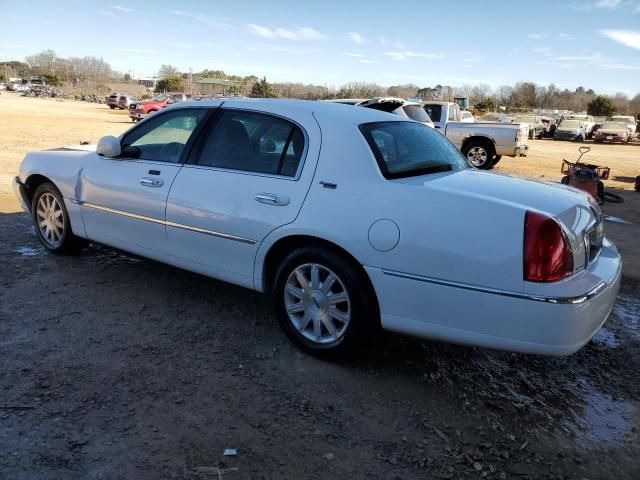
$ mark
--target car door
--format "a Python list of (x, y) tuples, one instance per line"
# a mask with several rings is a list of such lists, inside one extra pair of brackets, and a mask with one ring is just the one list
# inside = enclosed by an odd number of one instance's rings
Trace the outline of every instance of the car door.
[(181, 162), (193, 133), (207, 114), (208, 109), (198, 108), (172, 110), (155, 115), (124, 134), (121, 140), (121, 155), (115, 158), (97, 156), (88, 162), (81, 175), (79, 200), (87, 234), (91, 239), (146, 255), (150, 252), (166, 252), (165, 212), (167, 196), (172, 183), (181, 166)]
[(254, 111), (238, 107), (228, 108), (224, 107), (201, 134), (192, 156), (176, 177), (167, 201), (167, 235), (172, 254), (181, 259), (184, 267), (244, 286), (253, 287), (254, 260), (260, 243), (272, 230), (295, 220), (310, 186), (319, 152), (320, 144), (319, 126), (310, 112), (295, 121), (277, 115)]

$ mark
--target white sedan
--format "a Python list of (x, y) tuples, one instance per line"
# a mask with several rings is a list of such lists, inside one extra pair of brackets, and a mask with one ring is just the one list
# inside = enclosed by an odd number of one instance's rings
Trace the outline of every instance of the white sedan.
[(323, 102), (242, 99), (194, 102), (172, 106), (144, 120), (117, 138), (104, 136), (95, 149), (75, 147), (28, 153), (13, 184), (25, 210), (31, 214), (40, 242), (53, 253), (70, 253), (91, 240), (272, 295), (280, 323), (291, 340), (309, 352), (329, 354), (344, 353), (379, 327), (424, 338), (539, 354), (570, 354), (585, 345), (606, 320), (619, 290), (622, 263), (614, 246), (604, 237), (601, 210), (587, 195), (574, 189), (475, 170), (444, 136), (422, 124), (380, 111)]

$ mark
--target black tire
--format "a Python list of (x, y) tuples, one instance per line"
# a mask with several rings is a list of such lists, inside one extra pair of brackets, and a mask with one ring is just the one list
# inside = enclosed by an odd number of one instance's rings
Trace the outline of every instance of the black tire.
[(570, 177), (566, 175), (562, 177), (561, 182), (561, 183), (565, 185), (569, 185), (570, 183)]
[(109, 105), (110, 109), (114, 109), (117, 108), (113, 105)]
[[(32, 197), (31, 210), (32, 219), (37, 237), (45, 248), (51, 252), (57, 254), (70, 254), (75, 253), (88, 245), (88, 241), (73, 234), (68, 213), (61, 194), (55, 186), (49, 182), (45, 182), (37, 187)], [(61, 223), (61, 234), (57, 236), (51, 232), (50, 238), (47, 234), (47, 229), (39, 225), (43, 222), (38, 215), (45, 210), (39, 209), (39, 202), (44, 196), (43, 203), (49, 200), (55, 206), (51, 208), (51, 215), (56, 217), (57, 222)], [(56, 203), (59, 208), (55, 208)]]
[(487, 170), (492, 168), (495, 154), (495, 149), (493, 145), (490, 141), (482, 139), (471, 139), (463, 145), (462, 152), (469, 162), (470, 164), (479, 169)]
[[(353, 351), (365, 341), (375, 338), (380, 324), (377, 301), (367, 275), (359, 265), (354, 265), (351, 260), (332, 250), (318, 247), (303, 247), (295, 250), (284, 258), (276, 273), (273, 291), (273, 300), (279, 323), (289, 339), (301, 349), (312, 354), (326, 358), (340, 358)], [(315, 335), (307, 330), (318, 324), (318, 331), (331, 338), (329, 330), (321, 317), (328, 315), (331, 309), (329, 297), (316, 299), (316, 293), (322, 298), (322, 290), (329, 275), (322, 276), (330, 271), (338, 279), (333, 281), (328, 293), (334, 297), (342, 291), (346, 292), (348, 300), (334, 304), (334, 308), (339, 308), (343, 314), (348, 311), (349, 320), (346, 324), (328, 317), (336, 330), (336, 339), (313, 340), (304, 335)], [(309, 281), (307, 290), (303, 286), (295, 272), (311, 271), (311, 265), (318, 265), (317, 285), (313, 286), (313, 280)], [(291, 313), (287, 312), (287, 301), (291, 305), (296, 299), (300, 299), (299, 304), (308, 306)], [(311, 318), (306, 328), (298, 329), (308, 314)], [(291, 294), (289, 287), (297, 288), (296, 296)], [(287, 282), (299, 282), (297, 287)], [(300, 322), (297, 327), (294, 323), (296, 319)]]

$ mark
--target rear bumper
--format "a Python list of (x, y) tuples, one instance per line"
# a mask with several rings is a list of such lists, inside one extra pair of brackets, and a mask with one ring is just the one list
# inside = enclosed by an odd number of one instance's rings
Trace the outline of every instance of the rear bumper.
[(12, 181), (12, 188), (15, 194), (18, 199), (21, 206), (25, 212), (30, 213), (29, 199), (27, 191), (27, 187), (20, 181), (19, 177), (14, 177)]
[[(578, 350), (588, 342), (607, 319), (615, 302), (621, 280), (621, 259), (614, 246), (608, 242), (597, 259), (584, 274), (578, 274), (570, 281), (577, 284), (558, 287), (554, 296), (500, 291), (474, 286), (366, 267), (378, 295), (383, 328), (405, 334), (443, 341), (533, 354), (554, 355), (568, 355)], [(576, 291), (576, 285), (587, 289), (567, 297), (562, 292)]]

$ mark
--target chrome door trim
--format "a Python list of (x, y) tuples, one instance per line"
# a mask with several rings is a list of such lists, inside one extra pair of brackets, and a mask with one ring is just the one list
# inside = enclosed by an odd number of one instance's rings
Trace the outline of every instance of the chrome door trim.
[(192, 226), (162, 220), (133, 213), (93, 204), (88, 202), (78, 201), (76, 204), (89, 208), (124, 216), (135, 219), (186, 230), (211, 236), (253, 245), (258, 241), (250, 239), (213, 231)]
[(586, 302), (600, 293), (607, 287), (607, 283), (602, 281), (589, 291), (581, 295), (569, 297), (549, 297), (491, 288), (478, 286), (464, 283), (445, 280), (424, 276), (383, 269), (381, 270), (385, 275), (439, 285), (450, 287), (463, 289), (491, 294), (532, 301), (536, 301), (555, 304), (580, 304)]

